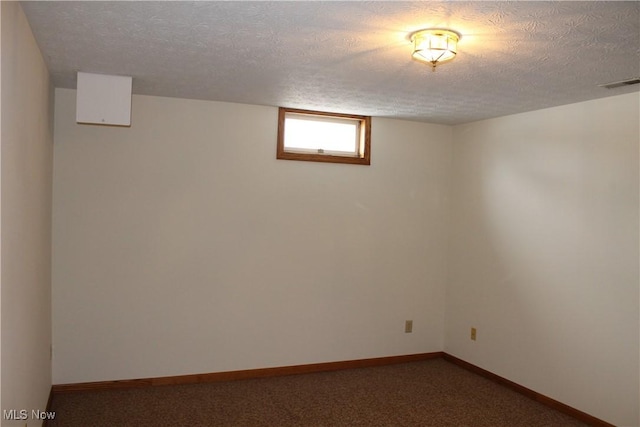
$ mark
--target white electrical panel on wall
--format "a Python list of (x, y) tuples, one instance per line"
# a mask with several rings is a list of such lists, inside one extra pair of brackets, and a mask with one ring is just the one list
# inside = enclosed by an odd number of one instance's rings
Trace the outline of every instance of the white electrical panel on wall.
[(95, 124), (121, 126), (131, 126), (131, 111), (132, 77), (97, 74), (78, 72), (77, 79), (77, 99), (76, 122), (86, 124)]

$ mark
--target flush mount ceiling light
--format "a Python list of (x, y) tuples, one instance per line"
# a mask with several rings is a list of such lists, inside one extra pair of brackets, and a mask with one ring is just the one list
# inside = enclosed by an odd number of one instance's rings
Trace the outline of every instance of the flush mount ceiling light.
[(454, 59), (457, 53), (457, 44), (461, 37), (459, 33), (446, 29), (425, 29), (414, 32), (409, 36), (413, 44), (413, 49), (412, 58), (419, 61), (431, 64), (433, 72), (436, 66), (441, 63)]

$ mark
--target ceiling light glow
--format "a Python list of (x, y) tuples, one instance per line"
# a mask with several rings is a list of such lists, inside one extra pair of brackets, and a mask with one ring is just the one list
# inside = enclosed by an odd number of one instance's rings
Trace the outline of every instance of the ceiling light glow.
[(461, 37), (459, 33), (446, 29), (425, 29), (414, 32), (409, 36), (413, 44), (413, 49), (412, 58), (419, 61), (429, 63), (434, 71), (438, 64), (452, 60), (457, 54), (457, 44)]

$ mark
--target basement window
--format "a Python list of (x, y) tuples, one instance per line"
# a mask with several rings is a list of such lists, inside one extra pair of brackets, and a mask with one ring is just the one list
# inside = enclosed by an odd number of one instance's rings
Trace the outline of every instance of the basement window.
[(370, 165), (370, 139), (371, 117), (284, 108), (280, 107), (279, 112), (277, 150), (277, 159), (340, 163)]

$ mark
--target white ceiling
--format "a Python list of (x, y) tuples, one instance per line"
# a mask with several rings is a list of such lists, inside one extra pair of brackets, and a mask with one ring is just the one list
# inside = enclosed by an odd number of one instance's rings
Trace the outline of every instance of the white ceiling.
[[(457, 124), (640, 90), (640, 84), (609, 90), (596, 85), (640, 77), (640, 2), (398, 2), (392, 1), (348, 2), (246, 2), (242, 1), (150, 2), (47, 1), (22, 3), (56, 87), (75, 88), (77, 71), (134, 76), (133, 93), (309, 109), (398, 118), (448, 124)], [(461, 33), (458, 58), (432, 72), (428, 66), (410, 59), (409, 32), (428, 27), (448, 27)]]

